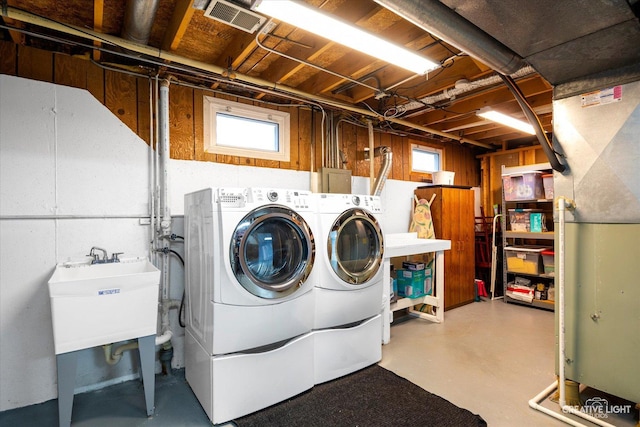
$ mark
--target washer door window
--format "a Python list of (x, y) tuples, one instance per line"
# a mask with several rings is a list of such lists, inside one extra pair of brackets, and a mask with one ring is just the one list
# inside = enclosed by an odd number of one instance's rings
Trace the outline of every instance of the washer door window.
[(306, 222), (295, 212), (286, 207), (278, 205), (267, 205), (248, 213), (237, 226), (231, 239), (230, 254), (231, 267), (238, 281), (246, 290), (259, 297), (271, 299), (283, 298), (293, 293), (300, 288), (311, 272), (315, 255), (315, 245), (312, 233)]
[(349, 284), (358, 285), (366, 283), (377, 273), (382, 263), (383, 251), (383, 241), (381, 229), (375, 218), (365, 210), (356, 208), (345, 211), (334, 223), (330, 231), (327, 243), (327, 247), (330, 263), (335, 273), (344, 281)]

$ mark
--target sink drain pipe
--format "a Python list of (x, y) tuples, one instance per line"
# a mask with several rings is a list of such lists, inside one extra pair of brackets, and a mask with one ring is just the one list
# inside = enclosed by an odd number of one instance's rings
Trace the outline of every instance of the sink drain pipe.
[[(169, 126), (169, 87), (170, 83), (168, 79), (165, 79), (160, 82), (160, 87), (158, 103), (159, 110), (158, 119), (159, 124), (158, 131), (158, 140), (157, 149), (159, 154), (160, 190), (160, 211), (161, 217), (160, 224), (159, 237), (157, 233), (153, 241), (155, 241), (162, 236), (171, 235), (171, 223), (169, 189), (169, 167), (170, 149)], [(169, 318), (169, 266), (170, 258), (167, 251), (162, 251), (161, 298), (161, 335), (156, 338), (156, 345), (163, 345), (164, 350), (168, 350), (171, 346), (172, 333), (170, 329)]]
[[(169, 202), (169, 173), (168, 166), (170, 154), (169, 135), (169, 80), (165, 79), (160, 81), (160, 90), (155, 93), (157, 102), (158, 114), (158, 120), (156, 148), (157, 159), (152, 155), (150, 163), (151, 190), (150, 225), (152, 237), (151, 250), (152, 256), (161, 252), (162, 263), (160, 288), (161, 298), (159, 305), (161, 321), (160, 326), (161, 334), (156, 336), (154, 345), (162, 345), (162, 351), (172, 351), (171, 341), (173, 334), (170, 329), (169, 312), (171, 308), (179, 308), (180, 301), (174, 301), (169, 299), (169, 251), (156, 247), (160, 239), (171, 234), (171, 220)], [(113, 343), (102, 345), (106, 362), (110, 365), (115, 365), (120, 361), (124, 352), (138, 348), (137, 340), (116, 347), (113, 351)], [(150, 148), (153, 152), (153, 130), (151, 130)]]

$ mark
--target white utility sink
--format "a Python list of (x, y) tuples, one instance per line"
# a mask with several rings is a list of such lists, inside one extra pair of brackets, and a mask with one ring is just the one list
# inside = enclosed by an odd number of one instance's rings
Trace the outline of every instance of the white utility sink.
[(58, 264), (48, 283), (51, 305), (55, 352), (59, 354), (110, 343), (156, 334), (157, 326), (158, 295), (160, 278), (160, 271), (145, 258), (126, 258), (117, 263), (93, 264), (86, 262), (73, 262)]

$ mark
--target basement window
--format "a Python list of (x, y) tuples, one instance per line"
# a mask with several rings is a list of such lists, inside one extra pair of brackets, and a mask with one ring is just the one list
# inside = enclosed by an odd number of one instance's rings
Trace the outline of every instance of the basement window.
[(412, 144), (411, 167), (413, 172), (427, 173), (436, 172), (441, 170), (442, 150), (439, 149)]
[(281, 161), (286, 162), (290, 161), (289, 138), (290, 115), (284, 112), (220, 99), (214, 97), (204, 96), (204, 150), (209, 153)]

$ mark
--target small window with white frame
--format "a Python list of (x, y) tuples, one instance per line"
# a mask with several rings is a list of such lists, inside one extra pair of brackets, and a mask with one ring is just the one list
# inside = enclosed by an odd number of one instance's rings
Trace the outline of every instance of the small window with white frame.
[(290, 114), (285, 112), (234, 102), (205, 95), (203, 104), (204, 112), (204, 151), (210, 153), (281, 161), (286, 162), (290, 161), (289, 139)]
[(413, 172), (424, 173), (430, 173), (440, 171), (442, 162), (442, 150), (430, 147), (422, 146), (415, 144), (411, 144), (411, 168)]

